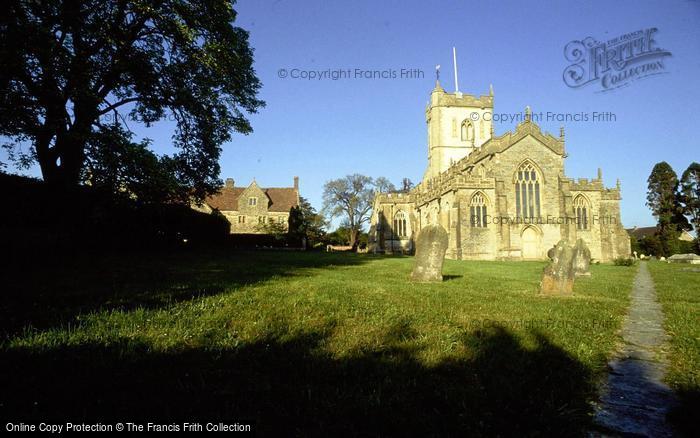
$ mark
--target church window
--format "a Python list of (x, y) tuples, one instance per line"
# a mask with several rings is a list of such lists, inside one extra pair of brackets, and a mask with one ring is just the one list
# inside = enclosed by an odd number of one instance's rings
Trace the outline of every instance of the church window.
[(256, 206), (257, 204), (257, 198), (255, 197), (250, 197), (248, 200), (248, 205), (251, 206)]
[(470, 204), (470, 222), (472, 227), (478, 227), (483, 228), (487, 227), (487, 207), (485, 198), (483, 194), (479, 192), (473, 195)]
[(516, 200), (516, 216), (520, 218), (536, 218), (540, 217), (540, 183), (538, 174), (531, 162), (525, 162), (518, 170), (516, 174), (515, 190)]
[(238, 223), (240, 224), (244, 224), (245, 222), (245, 216), (238, 216)]
[(399, 211), (394, 217), (394, 233), (399, 237), (407, 237), (407, 222), (406, 215), (403, 211)]
[(258, 217), (258, 221), (260, 224), (264, 224), (266, 223), (266, 219), (268, 219), (264, 216), (260, 216)]
[(461, 129), (461, 140), (464, 141), (473, 141), (474, 139), (474, 127), (471, 121), (470, 120), (466, 120), (462, 122)]
[(582, 230), (589, 230), (588, 215), (590, 209), (587, 200), (583, 196), (579, 195), (574, 200), (574, 210), (576, 215), (576, 219), (577, 229)]

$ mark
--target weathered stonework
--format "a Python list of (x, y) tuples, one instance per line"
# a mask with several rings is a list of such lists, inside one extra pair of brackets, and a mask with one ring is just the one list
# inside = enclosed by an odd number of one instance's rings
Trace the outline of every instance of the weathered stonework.
[[(491, 122), (484, 122), (484, 129), (473, 124), (482, 120), (484, 112), (493, 110), (493, 94), (478, 97), (445, 92), (438, 84), (432, 93), (426, 112), (428, 127), (428, 166), (423, 181), (408, 193), (378, 193), (374, 201), (370, 232), (370, 250), (377, 252), (413, 251), (415, 234), (428, 224), (438, 223), (446, 229), (449, 236), (447, 258), (488, 260), (505, 259), (545, 259), (547, 250), (563, 238), (573, 242), (580, 238), (587, 244), (593, 259), (607, 261), (630, 255), (630, 240), (620, 221), (620, 184), (613, 188), (604, 188), (601, 170), (595, 179), (571, 179), (564, 175), (565, 141), (563, 129), (558, 137), (542, 131), (528, 116), (511, 132), (496, 137)], [(460, 127), (471, 120), (474, 132), (462, 140)], [(406, 218), (407, 227), (397, 227), (396, 217)], [(526, 173), (529, 180), (518, 179)], [(480, 221), (475, 221), (475, 216), (482, 216)], [(476, 111), (481, 117), (471, 116)]]
[(548, 251), (548, 255), (551, 260), (544, 270), (541, 283), (541, 293), (544, 295), (571, 295), (573, 292), (573, 287), (575, 276), (574, 260), (575, 254), (575, 250), (568, 244), (567, 240), (562, 239), (553, 248)]
[(411, 280), (415, 282), (439, 282), (443, 280), (442, 271), (445, 255), (448, 243), (448, 235), (444, 228), (438, 224), (434, 224), (424, 227), (417, 236), (416, 253), (414, 267), (411, 276)]
[(585, 276), (590, 276), (590, 266), (591, 254), (583, 239), (579, 238), (576, 242), (574, 248), (573, 263), (574, 273), (576, 277)]

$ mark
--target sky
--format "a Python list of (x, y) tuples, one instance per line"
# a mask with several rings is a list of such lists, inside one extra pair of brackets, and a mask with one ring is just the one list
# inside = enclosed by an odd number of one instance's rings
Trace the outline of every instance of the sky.
[[(237, 185), (246, 186), (254, 179), (263, 187), (291, 186), (295, 175), (300, 177), (300, 191), (317, 209), (321, 207), (324, 182), (353, 173), (386, 177), (398, 185), (404, 177), (419, 183), (427, 164), (425, 106), (435, 82), (435, 64), (441, 64), (441, 83), (448, 92), (455, 91), (452, 73), (452, 46), (456, 47), (460, 92), (485, 95), (493, 83), (496, 113), (521, 113), (527, 104), (534, 113), (586, 114), (611, 112), (613, 121), (539, 121), (542, 129), (558, 135), (560, 126), (565, 126), (567, 158), (565, 165), (566, 176), (593, 178), (602, 167), (605, 185), (612, 188), (619, 177), (622, 187), (621, 217), (625, 227), (654, 225), (655, 221), (645, 204), (647, 178), (655, 162), (667, 161), (680, 176), (692, 161), (700, 161), (698, 130), (700, 107), (700, 0), (642, 1), (495, 1), (430, 1), (241, 0), (234, 6), (239, 15), (235, 24), (249, 31), (255, 58), (254, 67), (262, 83), (260, 96), (267, 106), (249, 117), (255, 132), (247, 136), (237, 134), (225, 146), (221, 157), (222, 179), (233, 177)], [(599, 81), (574, 89), (563, 81), (563, 70), (572, 63), (565, 58), (564, 49), (569, 42), (590, 37), (603, 42), (650, 27), (658, 29), (653, 35), (656, 46), (671, 53), (662, 59), (664, 73), (631, 82), (625, 87), (603, 92)], [(396, 78), (347, 77), (339, 79), (290, 77), (327, 70), (362, 70), (396, 71)], [(171, 152), (172, 125), (164, 122), (147, 129), (132, 125), (137, 134), (153, 139), (156, 152)], [(513, 130), (518, 122), (506, 120), (495, 124), (496, 135)], [(401, 79), (401, 69), (420, 72)]]

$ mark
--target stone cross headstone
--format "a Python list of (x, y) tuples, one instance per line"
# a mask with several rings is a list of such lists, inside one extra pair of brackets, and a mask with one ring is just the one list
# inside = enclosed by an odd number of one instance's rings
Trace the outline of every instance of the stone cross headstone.
[(578, 239), (574, 248), (573, 264), (574, 272), (575, 276), (591, 276), (590, 270), (591, 254), (590, 250), (583, 239)]
[(442, 271), (445, 255), (448, 245), (448, 235), (444, 228), (438, 224), (433, 224), (425, 227), (419, 231), (416, 241), (416, 249), (415, 262), (411, 277), (411, 281), (422, 282), (437, 282), (442, 281)]
[(552, 259), (549, 264), (544, 270), (541, 285), (541, 293), (547, 295), (571, 295), (573, 292), (574, 276), (574, 268), (573, 264), (574, 250), (566, 240), (562, 240), (557, 243), (556, 247), (551, 250)]

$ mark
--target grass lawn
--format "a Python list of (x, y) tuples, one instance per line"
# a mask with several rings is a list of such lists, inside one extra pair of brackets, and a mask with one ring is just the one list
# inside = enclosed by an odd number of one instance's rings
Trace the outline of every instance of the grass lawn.
[[(660, 262), (649, 262), (648, 265), (654, 281), (658, 297), (662, 305), (665, 316), (665, 327), (670, 337), (670, 366), (667, 377), (668, 383), (679, 395), (683, 404), (677, 415), (679, 421), (696, 421), (700, 412), (700, 266), (685, 264), (671, 264)], [(696, 425), (692, 428), (697, 429)]]
[(590, 400), (595, 398), (596, 383), (605, 375), (605, 364), (618, 339), (616, 333), (625, 314), (636, 268), (594, 264), (591, 277), (576, 280), (574, 297), (558, 298), (537, 296), (543, 262), (446, 262), (443, 284), (413, 284), (407, 281), (414, 259), (335, 253), (239, 252), (192, 252), (186, 253), (123, 255), (58, 259), (39, 272), (25, 275), (19, 265), (7, 265), (0, 314), (2, 368), (0, 377), (0, 420), (123, 421), (179, 422), (196, 420), (252, 423), (255, 430), (289, 435), (364, 434), (458, 435), (551, 432), (581, 434), (590, 423)]

